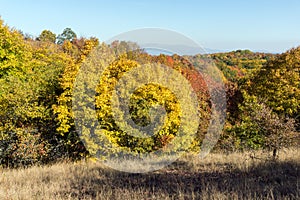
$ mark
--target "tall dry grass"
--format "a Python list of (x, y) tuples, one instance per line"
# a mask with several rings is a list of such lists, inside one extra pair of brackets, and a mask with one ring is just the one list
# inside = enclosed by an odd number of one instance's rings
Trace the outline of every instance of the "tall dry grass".
[(251, 153), (234, 153), (226, 155), (218, 154), (211, 154), (202, 160), (196, 156), (190, 155), (161, 170), (144, 174), (132, 174), (115, 171), (102, 165), (103, 164), (84, 161), (73, 163), (69, 162), (56, 164), (49, 166), (36, 166), (25, 169), (1, 169), (0, 182), (0, 199), (89, 199), (178, 199), (300, 199), (300, 149), (290, 149), (281, 151), (277, 160), (268, 160), (267, 156), (257, 151), (254, 159)]

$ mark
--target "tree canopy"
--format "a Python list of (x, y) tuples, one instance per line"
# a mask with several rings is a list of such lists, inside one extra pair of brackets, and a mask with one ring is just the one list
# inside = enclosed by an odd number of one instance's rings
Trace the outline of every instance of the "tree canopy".
[[(165, 126), (153, 136), (146, 138), (139, 138), (131, 136), (121, 129), (114, 119), (112, 112), (112, 93), (117, 83), (128, 72), (139, 67), (144, 67), (142, 73), (151, 74), (147, 67), (154, 63), (165, 66), (179, 73), (189, 82), (197, 97), (198, 105), (198, 112), (201, 119), (196, 136), (190, 147), (191, 150), (198, 151), (209, 126), (212, 107), (208, 87), (202, 74), (198, 72), (191, 60), (195, 58), (204, 64), (210, 58), (222, 73), (226, 87), (227, 99), (227, 117), (224, 129), (216, 150), (237, 150), (247, 148), (278, 148), (285, 145), (295, 145), (300, 144), (299, 132), (300, 88), (299, 70), (300, 66), (300, 47), (292, 49), (282, 54), (254, 53), (248, 50), (238, 50), (233, 52), (191, 56), (167, 55), (151, 55), (140, 49), (126, 52), (126, 49), (138, 49), (136, 43), (121, 41), (115, 41), (111, 44), (100, 43), (96, 37), (84, 38), (78, 38), (76, 34), (71, 28), (66, 28), (59, 36), (49, 30), (43, 30), (37, 39), (30, 37), (24, 38), (19, 31), (10, 28), (0, 19), (0, 165), (9, 166), (18, 166), (36, 163), (46, 163), (64, 157), (76, 159), (92, 155), (100, 147), (88, 148), (83, 144), (83, 140), (88, 141), (88, 139), (80, 137), (75, 126), (72, 94), (78, 73), (85, 62), (94, 62), (90, 57), (96, 49), (102, 49), (103, 53), (107, 52), (120, 56), (111, 63), (99, 79), (99, 83), (95, 89), (95, 96), (90, 101), (90, 106), (96, 110), (97, 119), (105, 130), (110, 142), (119, 147), (126, 148), (135, 153), (150, 152), (164, 148), (178, 137), (182, 114), (178, 99), (168, 88), (155, 84), (147, 84), (137, 89), (130, 98), (129, 110), (131, 119), (138, 125), (145, 127), (152, 121), (152, 112), (157, 112), (163, 107), (166, 112)], [(186, 128), (184, 133), (188, 137), (190, 129)], [(179, 145), (177, 149), (183, 147)]]
[(39, 41), (50, 42), (55, 43), (56, 41), (56, 34), (48, 30), (43, 30), (39, 36), (38, 39)]
[(66, 41), (70, 41), (71, 43), (75, 38), (76, 40), (77, 36), (75, 32), (70, 28), (65, 28), (62, 33), (57, 36), (57, 42), (58, 44), (62, 44)]

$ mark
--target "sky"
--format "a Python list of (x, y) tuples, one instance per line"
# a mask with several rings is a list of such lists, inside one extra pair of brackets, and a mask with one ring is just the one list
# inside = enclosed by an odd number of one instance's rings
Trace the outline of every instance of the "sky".
[(50, 30), (57, 34), (62, 33), (64, 28), (69, 27), (76, 32), (78, 36), (89, 37), (97, 37), (102, 41), (106, 41), (119, 34), (129, 31), (141, 28), (158, 28), (172, 30), (189, 37), (203, 47), (213, 49), (229, 51), (239, 49), (249, 49), (253, 51), (261, 51), (279, 53), (300, 45), (300, 0), (251, 0), (247, 1), (239, 0), (123, 0), (80, 0), (47, 0), (43, 1), (35, 0), (0, 0), (0, 15), (2, 19), (9, 26), (37, 37), (44, 30)]

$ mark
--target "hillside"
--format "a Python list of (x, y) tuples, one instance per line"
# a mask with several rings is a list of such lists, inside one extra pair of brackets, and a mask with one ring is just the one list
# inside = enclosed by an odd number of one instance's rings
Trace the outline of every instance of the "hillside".
[[(29, 37), (11, 28), (0, 21), (0, 163), (4, 167), (18, 167), (55, 162), (62, 159), (76, 160), (103, 154), (103, 160), (120, 151), (126, 150), (131, 155), (144, 154), (166, 149), (170, 143), (175, 142), (173, 152), (182, 150), (198, 152), (207, 134), (215, 102), (211, 102), (214, 95), (222, 94), (226, 105), (220, 105), (225, 109), (216, 111), (226, 115), (225, 125), (214, 150), (219, 152), (238, 151), (253, 149), (264, 149), (275, 152), (284, 147), (292, 147), (300, 144), (299, 125), (300, 93), (299, 89), (300, 47), (292, 49), (280, 55), (251, 52), (247, 50), (240, 50), (232, 52), (191, 56), (169, 55), (151, 55), (140, 49), (136, 50), (137, 46), (134, 42), (115, 41), (110, 44), (100, 43), (96, 37), (85, 38), (78, 36), (72, 29), (67, 28), (59, 35), (45, 29), (38, 37)], [(136, 137), (130, 133), (132, 129), (124, 130), (114, 115), (112, 95), (118, 83), (126, 74), (135, 69), (141, 69), (137, 76), (143, 77), (136, 80), (132, 78), (128, 80), (131, 84), (140, 84), (146, 79), (151, 82), (137, 89), (130, 98), (129, 111), (130, 119), (142, 129), (150, 124), (154, 118), (149, 112), (166, 110), (166, 120), (161, 129), (150, 137)], [(92, 63), (95, 66), (104, 66), (100, 58), (104, 55), (109, 55), (107, 59), (109, 63), (107, 68), (97, 68), (85, 71), (81, 82), (76, 82), (82, 69)], [(219, 80), (215, 82), (215, 74), (205, 74), (199, 69), (212, 65), (221, 70)], [(111, 150), (90, 139), (91, 135), (110, 141)], [(81, 117), (76, 118), (76, 112), (82, 110), (96, 113), (96, 119), (82, 118), (82, 116), (95, 116), (79, 113)], [(150, 66), (167, 66), (172, 75), (159, 72)], [(94, 122), (99, 124), (106, 134), (99, 134), (94, 127)], [(73, 103), (75, 94), (92, 96), (80, 96), (82, 102)], [(191, 104), (190, 95), (190, 91), (194, 92), (196, 104)], [(184, 92), (180, 99), (175, 95), (174, 88), (179, 92)], [(151, 79), (160, 81), (165, 84), (152, 83)], [(100, 80), (94, 86), (89, 80)], [(80, 87), (92, 93), (81, 92)], [(77, 122), (84, 122), (78, 129)], [(96, 74), (103, 69), (103, 74)], [(181, 123), (182, 119), (186, 119), (185, 123)], [(185, 144), (181, 139), (190, 143)], [(197, 113), (193, 117), (190, 113)], [(199, 118), (199, 122), (193, 118)], [(183, 134), (178, 130), (184, 130)]]

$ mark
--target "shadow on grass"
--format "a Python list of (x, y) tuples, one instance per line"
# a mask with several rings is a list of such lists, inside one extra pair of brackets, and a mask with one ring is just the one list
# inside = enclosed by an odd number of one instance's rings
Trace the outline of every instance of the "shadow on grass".
[(78, 177), (76, 182), (71, 183), (71, 195), (76, 198), (96, 198), (99, 193), (105, 194), (107, 192), (112, 193), (112, 198), (115, 193), (127, 191), (138, 191), (145, 196), (143, 198), (152, 198), (154, 194), (163, 194), (173, 199), (177, 199), (182, 196), (186, 199), (191, 199), (191, 193), (196, 200), (204, 196), (210, 198), (210, 195), (222, 194), (230, 198), (254, 199), (271, 198), (280, 199), (284, 198), (293, 199), (299, 198), (300, 194), (300, 170), (300, 162), (269, 162), (258, 164), (245, 171), (234, 169), (233, 166), (228, 165), (222, 170), (217, 170), (220, 166), (215, 170), (207, 172), (208, 170), (201, 170), (195, 171), (186, 162), (177, 162), (165, 169), (158, 171), (145, 174), (132, 174), (105, 169), (98, 167), (91, 168), (91, 174), (98, 174), (98, 176), (90, 177), (88, 174)]

